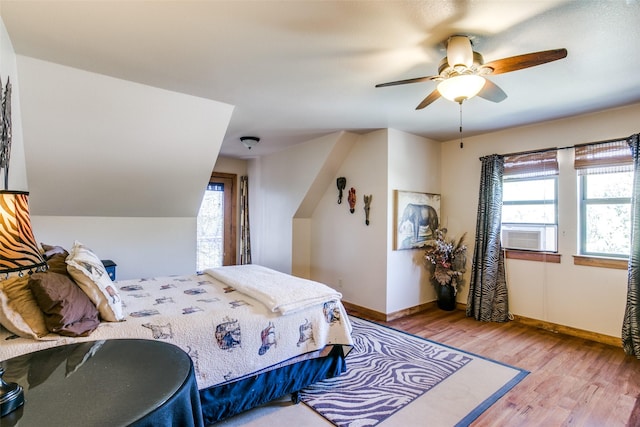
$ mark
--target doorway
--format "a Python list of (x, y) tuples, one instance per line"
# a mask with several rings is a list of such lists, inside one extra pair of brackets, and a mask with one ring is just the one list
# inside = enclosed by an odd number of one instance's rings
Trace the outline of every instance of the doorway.
[(236, 264), (236, 218), (235, 214), (237, 175), (213, 172), (204, 195), (197, 219), (197, 272), (205, 269)]

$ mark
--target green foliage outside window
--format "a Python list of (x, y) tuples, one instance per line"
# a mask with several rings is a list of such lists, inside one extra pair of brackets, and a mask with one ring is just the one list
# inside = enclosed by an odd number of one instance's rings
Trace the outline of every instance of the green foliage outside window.
[(633, 172), (617, 172), (581, 176), (581, 253), (587, 255), (595, 255), (619, 257), (628, 257), (630, 249), (630, 235), (631, 221), (630, 210)]

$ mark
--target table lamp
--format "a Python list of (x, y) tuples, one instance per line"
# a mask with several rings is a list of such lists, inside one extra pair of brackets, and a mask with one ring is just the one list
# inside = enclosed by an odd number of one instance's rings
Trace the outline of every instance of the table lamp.
[(1, 378), (4, 373), (4, 368), (0, 365), (0, 417), (3, 417), (18, 408), (24, 404), (24, 393), (21, 386), (15, 383), (7, 383)]
[[(31, 228), (28, 204), (28, 192), (1, 190), (0, 195), (0, 280), (6, 279), (13, 274), (23, 276), (26, 272), (30, 273), (47, 270), (47, 264), (40, 253)], [(0, 417), (8, 414), (24, 404), (24, 394), (21, 386), (14, 383), (7, 383), (1, 378), (5, 370), (0, 366)]]
[(28, 204), (28, 192), (0, 190), (0, 277), (8, 277), (10, 273), (18, 273), (21, 277), (26, 272), (32, 273), (38, 271), (43, 271), (47, 270), (47, 265), (40, 252), (31, 228)]

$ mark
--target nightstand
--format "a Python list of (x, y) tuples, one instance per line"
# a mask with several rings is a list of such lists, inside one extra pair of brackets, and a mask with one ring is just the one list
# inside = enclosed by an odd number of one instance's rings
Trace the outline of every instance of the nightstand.
[(114, 281), (116, 280), (116, 267), (117, 265), (111, 260), (101, 260), (101, 261), (105, 268), (111, 280)]
[(70, 344), (37, 351), (0, 362), (5, 367), (5, 378), (20, 385), (24, 390), (24, 405), (0, 419), (0, 425), (4, 426), (105, 426), (170, 427), (174, 426), (203, 427), (202, 414), (193, 364), (188, 354), (173, 344), (151, 340), (129, 339), (114, 339)]

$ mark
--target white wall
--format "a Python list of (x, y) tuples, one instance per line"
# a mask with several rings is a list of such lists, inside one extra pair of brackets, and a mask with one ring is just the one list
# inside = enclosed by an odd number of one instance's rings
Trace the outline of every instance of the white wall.
[[(344, 300), (385, 313), (387, 289), (386, 281), (387, 269), (385, 245), (387, 233), (387, 149), (388, 141), (386, 129), (360, 136), (345, 158), (330, 184), (326, 189), (312, 216), (311, 229), (311, 275), (313, 279), (326, 283), (342, 292)], [(373, 196), (370, 212), (370, 226), (365, 225), (364, 194)], [(338, 195), (336, 179), (342, 176), (347, 180), (341, 205), (337, 203)], [(348, 201), (348, 190), (353, 187), (356, 191), (356, 204), (354, 214), (350, 213)]]
[[(440, 151), (441, 143), (421, 137), (391, 129), (389, 133), (388, 151), (389, 155), (388, 191), (387, 204), (389, 214), (387, 224), (387, 305), (385, 313), (392, 313), (403, 309), (410, 308), (434, 300), (435, 294), (424, 263), (422, 250), (409, 250), (393, 251), (393, 240), (396, 226), (394, 222), (394, 190), (410, 191), (426, 193), (440, 194), (440, 182), (441, 172), (440, 159), (441, 155)], [(441, 208), (441, 226), (449, 226)]]
[(71, 248), (76, 239), (89, 247), (102, 259), (112, 259), (117, 265), (116, 273), (119, 280), (147, 277), (157, 277), (184, 274), (194, 274), (196, 267), (196, 218), (159, 218), (85, 217), (68, 217), (32, 216), (32, 224), (37, 241), (41, 243), (64, 246), (67, 250)]
[(101, 258), (116, 261), (118, 279), (193, 273), (196, 268), (196, 216), (233, 109), (226, 104), (129, 82), (29, 58), (17, 56), (17, 67), (22, 89), (19, 103), (14, 103), (13, 117), (23, 121), (25, 160), (19, 165), (22, 137), (16, 141), (17, 161), (12, 154), (12, 171), (29, 177), (30, 204), (34, 233), (37, 241), (69, 248), (76, 239), (91, 247)]
[[(342, 292), (344, 300), (383, 313), (388, 313), (412, 307), (433, 300), (434, 296), (423, 265), (420, 251), (393, 251), (393, 189), (440, 193), (440, 144), (417, 136), (394, 130), (379, 130), (357, 137), (352, 145), (347, 144), (348, 151), (327, 150), (328, 156), (320, 160), (310, 151), (316, 142), (276, 155), (289, 164), (304, 165), (301, 170), (319, 170), (318, 176), (329, 170), (330, 178), (321, 180), (324, 186), (317, 202), (306, 208), (300, 207), (292, 221), (269, 221), (256, 228), (252, 219), (252, 235), (258, 235), (260, 250), (264, 250), (265, 227), (274, 236), (287, 234), (289, 229), (293, 229), (294, 251), (287, 260), (287, 248), (273, 246), (270, 255), (280, 257), (282, 265), (292, 263), (292, 273), (326, 283)], [(284, 214), (273, 210), (280, 204), (273, 194), (281, 196), (272, 185), (260, 178), (279, 176), (282, 169), (282, 162), (259, 162), (260, 174), (250, 175), (260, 187), (260, 197), (255, 200), (251, 207), (253, 214), (258, 215), (265, 210), (274, 215)], [(342, 203), (337, 204), (338, 192), (335, 179), (343, 175), (347, 180)], [(364, 194), (373, 196), (370, 213), (370, 225), (365, 225)], [(357, 200), (354, 214), (349, 213), (348, 192), (351, 187), (356, 189)], [(318, 169), (316, 165), (319, 160), (333, 165)], [(308, 190), (301, 207), (309, 201), (309, 194), (315, 191)], [(265, 257), (253, 259), (258, 263), (264, 263)], [(313, 178), (304, 176), (305, 182)], [(284, 190), (284, 182), (278, 186)]]
[[(189, 273), (195, 269), (195, 218), (117, 218), (95, 217), (61, 217), (32, 215), (32, 224), (35, 236), (38, 242), (63, 246), (70, 249), (76, 239), (88, 245), (103, 259), (111, 259), (116, 262), (118, 279)], [(20, 100), (20, 88), (16, 57), (2, 21), (0, 21), (0, 75), (6, 84), (6, 76), (10, 76), (12, 84), (12, 124), (13, 136), (9, 180), (11, 190), (28, 190), (22, 126), (22, 112)], [(55, 175), (46, 178), (57, 182)], [(51, 146), (43, 148), (51, 151)]]
[(223, 173), (235, 174), (239, 177), (247, 174), (247, 161), (242, 159), (236, 159), (222, 156), (218, 156), (215, 162), (215, 165), (213, 171)]
[[(559, 154), (560, 170), (559, 207), (559, 252), (562, 256), (561, 264), (555, 264), (508, 259), (506, 267), (509, 295), (510, 310), (514, 314), (617, 337), (621, 336), (621, 328), (626, 299), (627, 271), (574, 265), (572, 256), (577, 253), (577, 180), (573, 166), (573, 150), (561, 150)], [(502, 154), (551, 147), (558, 147), (628, 136), (639, 131), (640, 103), (632, 106), (474, 137), (464, 139), (464, 149), (459, 149), (459, 140), (442, 144), (442, 211), (451, 229), (469, 232), (472, 253), (475, 232), (480, 166), (479, 157), (494, 153)], [(469, 291), (466, 285), (457, 300), (465, 303)]]
[[(344, 159), (348, 157), (354, 145), (359, 138), (356, 134), (341, 132), (338, 140), (333, 146), (325, 159), (323, 164), (297, 210), (293, 219), (292, 273), (303, 278), (313, 278), (313, 269), (317, 264), (312, 258), (313, 240), (313, 217), (320, 202), (327, 189), (334, 188), (337, 195), (337, 178)], [(346, 195), (343, 191), (345, 203), (346, 203)]]
[(199, 207), (233, 110), (233, 106), (206, 99), (131, 82), (18, 55), (25, 146), (32, 212), (37, 215), (64, 216), (152, 217), (196, 217)]
[(344, 133), (336, 133), (300, 144), (279, 153), (250, 160), (248, 166), (248, 174), (250, 182), (249, 194), (252, 256), (253, 263), (260, 264), (285, 273), (292, 273), (294, 237), (293, 232), (294, 227), (293, 219), (313, 187), (317, 176), (322, 173), (328, 158), (334, 151), (336, 144), (348, 143), (350, 139), (343, 141)]

